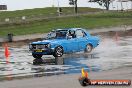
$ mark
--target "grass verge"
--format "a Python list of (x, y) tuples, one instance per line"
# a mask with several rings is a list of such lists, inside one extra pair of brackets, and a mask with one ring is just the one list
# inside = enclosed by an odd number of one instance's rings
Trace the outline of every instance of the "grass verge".
[[(108, 12), (104, 13), (99, 13), (83, 15), (68, 17), (57, 18), (47, 19), (35, 20), (28, 22), (29, 21), (21, 23), (17, 22), (13, 24), (9, 24), (1, 25), (0, 30), (0, 34), (1, 36), (5, 36), (9, 33), (13, 33), (15, 35), (22, 35), (38, 33), (43, 33), (48, 32), (53, 29), (60, 28), (65, 28), (80, 27), (89, 29), (96, 28), (105, 27), (114, 26), (127, 25), (131, 25), (132, 23), (132, 12), (124, 12), (126, 13), (118, 12)], [(36, 17), (37, 19), (37, 16)]]

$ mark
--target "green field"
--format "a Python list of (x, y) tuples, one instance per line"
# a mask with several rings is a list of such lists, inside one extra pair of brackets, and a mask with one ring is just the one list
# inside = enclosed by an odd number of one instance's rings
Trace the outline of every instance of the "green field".
[[(0, 12), (0, 19), (9, 18), (13, 18), (17, 17), (26, 16), (28, 18), (41, 16), (45, 17), (52, 16), (58, 16), (57, 10), (59, 9), (55, 7), (50, 7), (48, 8), (42, 8), (30, 9), (22, 10), (12, 11), (8, 11)], [(101, 11), (101, 9), (93, 8), (81, 7), (79, 8), (78, 9), (78, 13), (79, 13), (94, 12)], [(73, 14), (74, 12), (74, 8), (72, 7), (63, 7), (62, 10), (62, 15)]]
[[(90, 29), (94, 28), (107, 27), (114, 26), (127, 25), (131, 25), (132, 23), (132, 12), (99, 12), (101, 13), (87, 14), (84, 15), (84, 14), (76, 16), (60, 17), (51, 18), (47, 19), (36, 20), (20, 22), (10, 23), (0, 25), (0, 36), (5, 36), (9, 33), (13, 33), (15, 35), (21, 35), (37, 33), (43, 33), (48, 32), (53, 29), (59, 28), (63, 28), (80, 27)], [(33, 11), (32, 9), (30, 13), (28, 13), (28, 10), (20, 11), (9, 12), (10, 14), (4, 16), (0, 15), (0, 18), (8, 17), (9, 16), (19, 16), (26, 15), (31, 16), (32, 14), (36, 14), (35, 18), (36, 17), (37, 19), (37, 15), (43, 12), (45, 15), (45, 17), (49, 17), (46, 14), (49, 14), (48, 10), (46, 8), (45, 12), (44, 9), (34, 9)], [(102, 10), (97, 9), (81, 8), (80, 13), (84, 13), (100, 11)], [(65, 14), (72, 14), (69, 10), (68, 9), (70, 8), (65, 8), (67, 11)], [(71, 13), (68, 13), (68, 11), (69, 11)], [(35, 11), (38, 10), (40, 11)], [(4, 14), (7, 12), (3, 13)], [(52, 12), (51, 10), (50, 14), (51, 12)], [(54, 10), (53, 11), (54, 13)], [(16, 13), (18, 14), (15, 14)], [(55, 17), (55, 14), (54, 15)]]

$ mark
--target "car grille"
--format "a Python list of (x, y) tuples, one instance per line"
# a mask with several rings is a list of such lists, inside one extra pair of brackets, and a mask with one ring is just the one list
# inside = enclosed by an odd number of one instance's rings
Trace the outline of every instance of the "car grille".
[(39, 45), (32, 44), (32, 49), (44, 49), (48, 48), (48, 45), (47, 44)]

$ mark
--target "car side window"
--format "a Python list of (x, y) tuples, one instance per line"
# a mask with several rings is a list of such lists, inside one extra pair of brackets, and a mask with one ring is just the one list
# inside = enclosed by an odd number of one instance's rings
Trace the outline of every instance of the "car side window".
[(68, 36), (71, 36), (72, 38), (76, 38), (75, 31), (71, 30), (70, 30), (68, 34)]
[(84, 32), (81, 30), (77, 30), (76, 32), (76, 36), (77, 38), (84, 37)]
[(56, 35), (56, 33), (54, 32), (50, 32), (47, 36), (48, 39), (54, 39)]

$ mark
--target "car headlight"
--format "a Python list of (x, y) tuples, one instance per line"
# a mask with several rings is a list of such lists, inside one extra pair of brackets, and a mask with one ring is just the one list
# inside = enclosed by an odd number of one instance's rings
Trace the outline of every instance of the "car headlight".
[(46, 48), (50, 48), (51, 46), (51, 44), (46, 44)]

